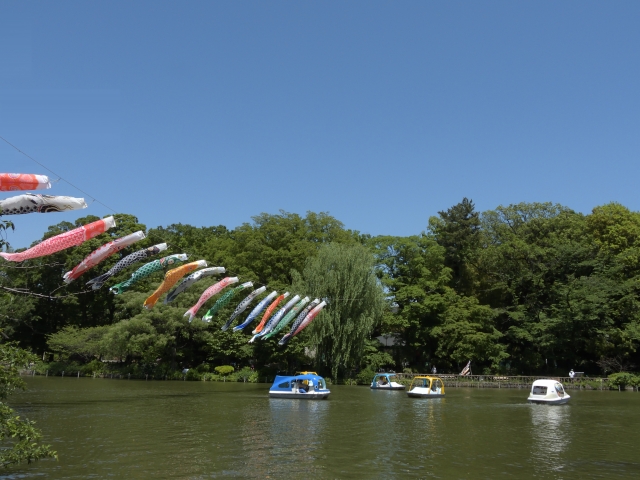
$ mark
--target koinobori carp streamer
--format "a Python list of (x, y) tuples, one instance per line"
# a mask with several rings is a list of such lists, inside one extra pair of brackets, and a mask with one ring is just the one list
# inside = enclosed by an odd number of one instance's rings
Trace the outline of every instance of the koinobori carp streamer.
[(265, 312), (260, 322), (252, 332), (254, 335), (261, 332), (268, 320), (271, 316), (279, 304), (286, 298), (290, 295), (289, 292), (285, 292), (274, 300), (269, 306)]
[(107, 272), (87, 282), (86, 285), (91, 285), (93, 290), (97, 290), (110, 278), (126, 268), (138, 262), (167, 249), (167, 243), (162, 243), (143, 249), (139, 250), (126, 256), (119, 261)]
[(262, 330), (262, 331), (255, 335), (249, 342), (253, 343), (257, 337), (263, 337), (271, 331), (279, 322), (284, 316), (300, 299), (300, 295), (296, 295), (284, 305), (267, 323)]
[(225, 267), (210, 267), (194, 272), (186, 277), (171, 291), (168, 294), (163, 303), (167, 304), (171, 302), (196, 282), (202, 279), (216, 274), (225, 273)]
[(279, 341), (279, 345), (283, 345), (286, 344), (297, 330), (311, 310), (317, 306), (321, 302), (317, 297), (308, 305), (305, 308), (297, 317), (289, 332)]
[(145, 238), (144, 231), (138, 231), (110, 242), (102, 246), (95, 250), (90, 254), (72, 270), (64, 274), (63, 278), (65, 283), (69, 283), (78, 278), (89, 269), (97, 265), (108, 257), (129, 246)]
[(227, 330), (235, 318), (243, 312), (254, 299), (266, 290), (265, 285), (253, 291), (244, 299), (240, 302), (228, 320), (221, 328), (222, 332), (223, 331)]
[(17, 262), (49, 255), (71, 247), (79, 245), (88, 240), (95, 237), (116, 226), (115, 220), (113, 216), (108, 217), (63, 233), (47, 239), (40, 243), (22, 252), (14, 253), (0, 252), (0, 256), (9, 261)]
[(206, 260), (200, 260), (189, 263), (170, 270), (166, 273), (163, 281), (153, 294), (146, 299), (143, 305), (145, 309), (152, 309), (163, 294), (169, 291), (181, 278), (199, 268), (208, 266)]
[(309, 297), (306, 297), (301, 300), (286, 314), (283, 319), (276, 324), (269, 332), (262, 337), (262, 340), (265, 340), (279, 333), (282, 329), (288, 325), (291, 321), (304, 307), (309, 301)]
[(17, 191), (34, 190), (47, 189), (51, 188), (51, 184), (47, 175), (32, 174), (0, 173), (0, 191)]
[(201, 319), (205, 322), (210, 322), (213, 316), (221, 309), (229, 303), (238, 292), (246, 288), (249, 288), (253, 286), (253, 282), (246, 282), (238, 286), (225, 293), (223, 296), (218, 299), (214, 305)]
[(189, 322), (191, 322), (197, 313), (200, 308), (214, 295), (218, 293), (228, 286), (239, 281), (238, 277), (226, 277), (215, 284), (205, 290), (196, 304), (191, 307), (184, 315), (189, 317)]
[(112, 287), (109, 289), (115, 294), (120, 294), (127, 290), (134, 284), (152, 274), (176, 263), (185, 261), (188, 259), (188, 255), (184, 253), (180, 254), (176, 254), (167, 256), (161, 259), (155, 260), (144, 265), (137, 270), (132, 274), (131, 278)]
[(317, 306), (312, 310), (309, 313), (293, 334), (293, 337), (299, 333), (310, 324), (317, 315), (324, 307), (326, 304), (325, 300)]
[(273, 290), (269, 295), (259, 302), (259, 304), (252, 310), (243, 323), (233, 328), (234, 331), (238, 331), (243, 329), (251, 323), (267, 306), (272, 299), (277, 296), (277, 292)]
[(0, 200), (0, 214), (5, 215), (12, 215), (34, 213), (43, 213), (60, 212), (76, 210), (88, 208), (84, 198), (80, 198), (64, 196), (54, 196), (28, 193), (2, 200)]

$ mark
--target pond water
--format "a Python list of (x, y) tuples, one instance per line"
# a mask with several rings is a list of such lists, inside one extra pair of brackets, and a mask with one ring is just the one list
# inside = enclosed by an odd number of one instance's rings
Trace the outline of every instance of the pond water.
[(565, 406), (527, 405), (527, 390), (449, 388), (445, 399), (411, 399), (403, 392), (373, 391), (366, 387), (334, 386), (328, 401), (268, 399), (268, 384), (219, 383), (28, 377), (29, 391), (13, 396), (11, 404), (23, 415), (35, 421), (59, 455), (59, 461), (46, 460), (5, 471), (3, 478), (50, 478), (61, 479), (114, 478), (119, 479), (178, 478), (193, 479), (216, 478), (406, 478), (640, 478), (640, 394), (631, 392), (571, 391), (571, 403)]

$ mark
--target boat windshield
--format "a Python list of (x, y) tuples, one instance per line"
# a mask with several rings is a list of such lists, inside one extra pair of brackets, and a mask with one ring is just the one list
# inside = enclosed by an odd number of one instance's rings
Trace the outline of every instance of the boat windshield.
[(431, 384), (431, 383), (430, 379), (426, 378), (414, 378), (412, 384), (412, 388), (430, 388)]
[(317, 381), (317, 387), (322, 390), (324, 390), (327, 388), (326, 385), (325, 381), (323, 378), (319, 378)]
[(555, 388), (559, 396), (563, 396), (565, 392), (564, 391), (563, 387), (560, 383), (556, 383), (555, 386)]
[(535, 385), (537, 386), (533, 386), (532, 390), (532, 394), (535, 395), (546, 395), (547, 393), (547, 387), (545, 386)]

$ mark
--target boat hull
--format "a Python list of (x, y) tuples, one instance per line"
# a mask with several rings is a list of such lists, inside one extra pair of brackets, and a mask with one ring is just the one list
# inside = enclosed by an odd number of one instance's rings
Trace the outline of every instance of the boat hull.
[(376, 390), (405, 390), (405, 386), (393, 387), (386, 387), (376, 386), (372, 386), (369, 388)]
[(407, 393), (408, 396), (414, 398), (444, 398), (446, 394), (433, 394), (410, 392), (412, 391), (408, 392)]
[(570, 398), (569, 396), (568, 398), (550, 399), (549, 400), (543, 399), (528, 398), (528, 402), (534, 404), (558, 405), (560, 405), (567, 404)]
[(269, 398), (283, 398), (292, 399), (315, 400), (320, 400), (325, 399), (329, 396), (330, 392), (315, 392), (305, 393), (283, 392), (275, 392), (269, 391)]

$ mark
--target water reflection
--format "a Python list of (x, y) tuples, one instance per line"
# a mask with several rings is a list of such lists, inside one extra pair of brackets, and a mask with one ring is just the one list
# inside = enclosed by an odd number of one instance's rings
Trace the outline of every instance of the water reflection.
[(327, 413), (330, 407), (330, 402), (325, 400), (270, 399), (258, 410), (247, 411), (242, 429), (243, 452), (247, 459), (246, 468), (241, 471), (242, 476), (255, 476), (259, 471), (261, 475), (272, 475), (276, 477), (287, 477), (300, 474), (308, 474), (316, 470), (317, 450), (321, 444)]
[(569, 434), (571, 406), (561, 406), (539, 405), (531, 404), (530, 409), (532, 427), (531, 434), (533, 442), (531, 454), (535, 464), (539, 461), (539, 465), (546, 465), (548, 469), (555, 470), (563, 469), (563, 454), (570, 444), (571, 438)]
[(445, 426), (443, 424), (443, 414), (446, 404), (446, 398), (425, 399), (423, 398), (407, 398), (413, 415), (413, 424), (411, 430), (407, 432), (412, 439), (422, 445), (423, 449), (418, 450), (418, 458), (424, 460), (432, 457), (436, 451), (440, 450), (442, 446), (442, 442), (446, 436)]
[(437, 436), (439, 429), (439, 425), (442, 419), (442, 413), (446, 403), (446, 398), (422, 399), (424, 398), (411, 398), (411, 406), (415, 416), (415, 421), (420, 425), (420, 429), (426, 438), (434, 438)]

